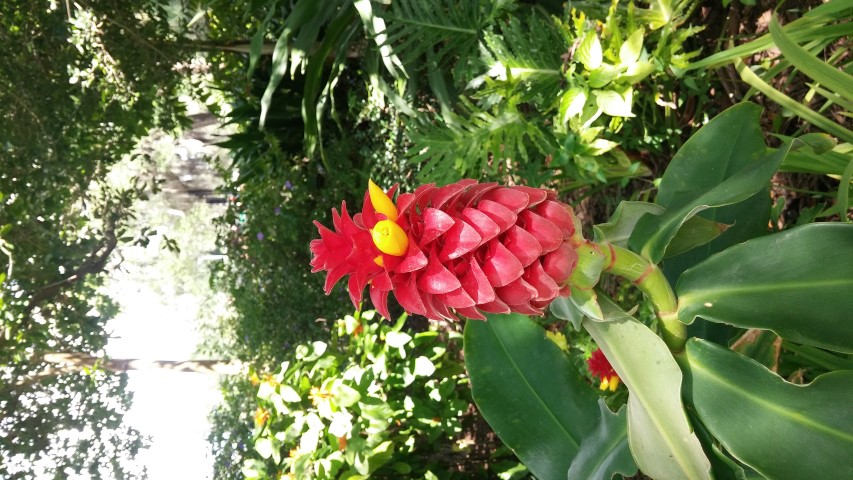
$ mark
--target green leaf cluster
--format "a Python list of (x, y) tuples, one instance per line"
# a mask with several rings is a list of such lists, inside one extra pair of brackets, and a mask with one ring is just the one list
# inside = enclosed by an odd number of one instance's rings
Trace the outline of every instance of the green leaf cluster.
[[(496, 432), (538, 478), (560, 478), (573, 471), (596, 472), (596, 478), (608, 478), (615, 473), (630, 474), (617, 451), (627, 452), (640, 471), (653, 478), (813, 478), (846, 478), (853, 470), (845, 454), (853, 445), (849, 392), (853, 385), (853, 341), (848, 328), (853, 305), (853, 227), (848, 223), (815, 223), (773, 233), (767, 226), (771, 209), (766, 187), (790, 151), (807, 143), (798, 139), (774, 149), (766, 147), (759, 126), (760, 108), (744, 102), (715, 117), (684, 144), (661, 179), (657, 203), (624, 202), (609, 223), (595, 227), (596, 242), (578, 246), (579, 269), (592, 278), (596, 272), (623, 276), (648, 296), (658, 316), (650, 325), (639, 321), (609, 300), (603, 292), (584, 294), (587, 284), (570, 277), (571, 297), (555, 300), (551, 313), (590, 335), (627, 389), (627, 394), (612, 393), (609, 400), (627, 405), (615, 415), (608, 408), (595, 415), (592, 388), (578, 376), (578, 351), (561, 352), (538, 325), (523, 316), (490, 316), (487, 323), (471, 322), (466, 326), (466, 359), (476, 402)], [(594, 456), (598, 463), (591, 464), (582, 447), (592, 440), (611, 449)], [(609, 422), (613, 429), (593, 436), (590, 418)], [(533, 417), (520, 424), (509, 410), (527, 412)], [(563, 332), (576, 336), (566, 323)]]
[[(475, 457), (483, 454), (475, 439), (465, 436), (471, 403), (467, 376), (458, 356), (460, 335), (452, 333), (441, 333), (434, 329), (418, 333), (404, 329), (405, 315), (393, 325), (374, 321), (374, 311), (344, 317), (334, 325), (332, 341), (298, 345), (273, 374), (252, 374), (253, 381), (258, 383), (253, 446), (242, 466), (243, 475), (251, 479), (276, 478), (281, 471), (295, 478), (360, 478), (397, 476), (418, 477), (431, 475), (437, 478), (475, 478), (517, 467), (517, 462), (490, 450), (480, 462)], [(463, 471), (457, 474), (449, 474), (448, 464), (455, 462)], [(486, 458), (492, 466), (485, 470)]]
[[(505, 1), (466, 0), (462, 2), (397, 0), (386, 5), (366, 0), (326, 2), (321, 10), (313, 0), (300, 0), (284, 10), (281, 22), (275, 20), (282, 12), (271, 6), (265, 16), (255, 14), (259, 24), (249, 50), (249, 78), (252, 83), (271, 39), (276, 39), (268, 74), (259, 103), (258, 127), (267, 128), (275, 115), (300, 116), (299, 128), (308, 158), (320, 160), (327, 171), (336, 172), (335, 157), (327, 152), (323, 140), (331, 123), (325, 114), (338, 119), (336, 91), (352, 82), (347, 78), (357, 58), (358, 80), (368, 88), (368, 96), (400, 112), (412, 127), (408, 158), (422, 181), (448, 181), (462, 177), (510, 179), (540, 184), (554, 178), (567, 189), (648, 174), (648, 170), (617, 147), (617, 140), (636, 137), (663, 145), (662, 138), (678, 134), (673, 128), (660, 128), (635, 112), (654, 112), (656, 102), (650, 95), (634, 99), (635, 88), (643, 83), (666, 95), (669, 68), (680, 68), (692, 54), (684, 53), (682, 45), (696, 29), (680, 28), (668, 19), (683, 18), (689, 2), (648, 9), (625, 8), (615, 3), (597, 20), (571, 9), (554, 16), (543, 9)], [(292, 130), (286, 138), (297, 138)]]

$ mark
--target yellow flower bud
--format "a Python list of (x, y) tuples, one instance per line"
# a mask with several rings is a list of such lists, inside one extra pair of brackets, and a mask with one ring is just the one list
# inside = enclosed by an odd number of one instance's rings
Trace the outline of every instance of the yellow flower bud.
[(382, 252), (391, 255), (398, 256), (402, 256), (406, 253), (408, 246), (408, 237), (401, 227), (391, 220), (383, 220), (376, 223), (371, 232), (373, 241), (377, 248)]
[(371, 180), (369, 180), (369, 195), (371, 203), (375, 211), (384, 214), (389, 221), (396, 222), (398, 215), (397, 209), (392, 201), (384, 191)]

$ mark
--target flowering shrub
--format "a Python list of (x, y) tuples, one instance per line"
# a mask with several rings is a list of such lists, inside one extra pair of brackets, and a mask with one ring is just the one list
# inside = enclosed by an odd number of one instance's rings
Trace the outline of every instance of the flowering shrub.
[[(759, 107), (742, 103), (719, 115), (693, 136), (675, 156), (660, 183), (657, 203), (623, 202), (609, 222), (595, 227), (594, 242), (582, 239), (569, 209), (546, 191), (524, 187), (500, 187), (465, 181), (444, 187), (426, 186), (398, 196), (396, 204), (377, 187), (371, 186), (359, 215), (335, 215), (334, 232), (319, 225), (321, 238), (312, 244), (314, 271), (327, 270), (327, 288), (348, 274), (353, 303), (367, 284), (376, 308), (387, 314), (387, 294), (392, 291), (405, 309), (434, 318), (470, 317), (465, 326), (464, 351), (474, 400), (492, 428), (538, 479), (609, 478), (615, 474), (631, 476), (639, 470), (655, 479), (763, 476), (769, 478), (852, 478), (853, 464), (845, 460), (853, 447), (853, 368), (848, 354), (853, 352), (853, 331), (848, 327), (853, 306), (853, 224), (811, 224), (768, 235), (769, 181), (792, 149), (803, 148), (808, 137), (768, 150), (759, 128)], [(627, 386), (627, 405), (612, 414), (566, 353), (527, 314), (542, 314), (549, 302), (551, 312), (576, 330), (585, 330), (599, 347), (587, 365), (606, 392)], [(650, 326), (640, 322), (594, 288), (603, 274), (619, 276), (641, 289), (654, 307), (656, 318)], [(762, 345), (784, 344), (801, 355), (799, 373), (787, 380), (779, 376), (781, 357), (776, 349), (766, 367), (767, 351)], [(538, 262), (555, 287), (545, 296), (524, 266)], [(502, 301), (499, 309), (475, 299), (484, 289)], [(559, 271), (548, 269), (548, 256), (562, 248)], [(485, 225), (505, 223), (487, 237)], [(527, 236), (523, 247), (518, 249), (518, 229)], [(559, 212), (541, 213), (539, 203)], [(501, 206), (504, 216), (494, 214), (493, 204)]]
[[(250, 479), (282, 478), (317, 479), (342, 478), (439, 478), (473, 478), (505, 472), (504, 479), (525, 471), (512, 457), (495, 452), (496, 445), (477, 438), (467, 376), (458, 358), (461, 336), (453, 333), (441, 334), (433, 329), (418, 333), (403, 330), (405, 315), (394, 324), (373, 322), (375, 312), (369, 311), (337, 321), (332, 342), (315, 342), (296, 347), (293, 357), (271, 375), (253, 373), (253, 381), (258, 384), (253, 457), (244, 461), (243, 474)], [(447, 475), (451, 463), (459, 473)]]

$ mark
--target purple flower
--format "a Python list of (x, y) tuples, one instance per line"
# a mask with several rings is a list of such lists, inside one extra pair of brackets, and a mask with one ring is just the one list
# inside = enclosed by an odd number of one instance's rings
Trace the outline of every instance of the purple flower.
[(260, 241), (264, 240), (265, 236), (263, 232), (258, 232), (256, 236), (259, 241)]
[(293, 185), (291, 181), (289, 180), (287, 180), (284, 186), (287, 191), (288, 189), (288, 191), (293, 189)]
[(275, 215), (280, 215), (281, 212), (281, 208), (279, 207), (275, 207), (274, 212)]

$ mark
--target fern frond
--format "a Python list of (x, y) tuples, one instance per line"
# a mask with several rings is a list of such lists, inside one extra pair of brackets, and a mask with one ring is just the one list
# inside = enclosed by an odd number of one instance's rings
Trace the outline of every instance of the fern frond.
[[(419, 177), (424, 181), (447, 183), (466, 177), (483, 179), (507, 179), (512, 177), (517, 165), (528, 162), (532, 156), (544, 157), (555, 150), (555, 142), (547, 129), (528, 120), (517, 110), (504, 104), (494, 113), (481, 110), (464, 99), (460, 104), (461, 114), (452, 114), (452, 122), (446, 122), (441, 118), (436, 118), (434, 123), (426, 125), (411, 135), (413, 145), (409, 152), (409, 161), (421, 166)], [(529, 151), (530, 146), (535, 150)]]
[(508, 93), (500, 94), (505, 97), (518, 93), (520, 102), (533, 102), (541, 109), (549, 109), (560, 91), (563, 78), (563, 56), (567, 54), (570, 48), (554, 21), (537, 11), (531, 11), (523, 23), (516, 17), (512, 17), (496, 32), (487, 32), (484, 36), (484, 47), (481, 54), (488, 70), (486, 75), (497, 80), (494, 90), (480, 93), (490, 95), (511, 85)]
[(415, 70), (421, 70), (424, 57), (429, 53), (436, 67), (445, 66), (447, 61), (454, 58), (467, 58), (476, 53), (476, 48), (481, 36), (481, 32), (489, 18), (490, 1), (484, 6), (480, 0), (438, 0), (427, 2), (420, 0), (396, 0), (382, 16), (386, 23), (387, 45), (391, 46), (403, 63), (410, 66), (415, 66)]

